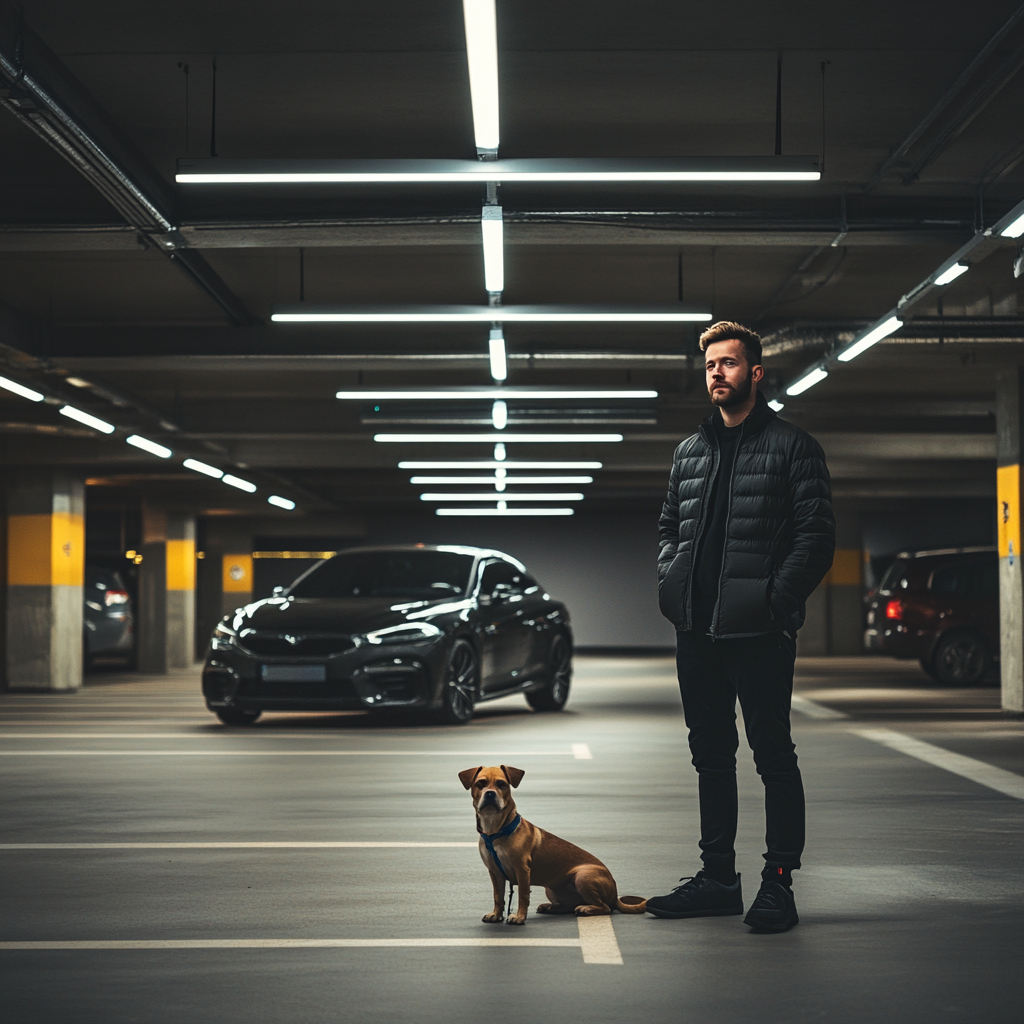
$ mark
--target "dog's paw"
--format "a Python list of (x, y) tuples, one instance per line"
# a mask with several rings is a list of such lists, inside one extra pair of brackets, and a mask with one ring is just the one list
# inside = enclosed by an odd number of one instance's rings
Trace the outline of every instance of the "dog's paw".
[(526, 913), (521, 914), (517, 913), (510, 916), (507, 920), (507, 925), (516, 925), (521, 926), (526, 924)]
[(502, 914), (490, 913), (483, 916), (482, 921), (485, 923), (500, 923), (503, 919)]
[(588, 906), (580, 906), (575, 909), (576, 916), (599, 916), (611, 914), (611, 908), (601, 905), (590, 905)]
[(535, 908), (537, 913), (545, 914), (552, 913), (554, 909), (555, 905), (551, 903), (542, 903)]

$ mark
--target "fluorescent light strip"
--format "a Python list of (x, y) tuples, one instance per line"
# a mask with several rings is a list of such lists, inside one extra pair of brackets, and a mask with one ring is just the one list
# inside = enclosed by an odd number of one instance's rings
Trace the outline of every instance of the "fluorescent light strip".
[(271, 320), (278, 323), (479, 323), (495, 321), (525, 323), (674, 323), (711, 321), (711, 314), (702, 312), (670, 311), (589, 310), (567, 311), (520, 310), (515, 307), (505, 306), (446, 310), (442, 308), (411, 311), (395, 310), (368, 311), (358, 310), (277, 312), (272, 314)]
[(506, 401), (500, 399), (493, 402), (492, 407), (492, 424), (496, 430), (504, 430), (508, 422), (508, 413)]
[[(740, 157), (554, 158), (498, 160), (267, 160), (239, 160), (186, 158), (179, 160), (176, 181), (183, 184), (440, 184), (482, 182), (540, 182), (561, 183), (584, 182), (807, 182), (821, 180), (816, 157)], [(497, 148), (497, 131), (492, 138), (495, 146), (481, 146), (478, 138), (478, 148), (491, 156)]]
[(465, 33), (476, 149), (485, 153), (496, 153), (499, 145), (499, 106), (496, 22), (494, 0), (463, 0)]
[(442, 444), (463, 443), (562, 443), (566, 444), (581, 443), (615, 443), (623, 441), (623, 435), (614, 433), (600, 434), (511, 434), (507, 433), (479, 434), (442, 434), (383, 433), (374, 435), (374, 441), (384, 443), (438, 443)]
[(504, 289), (503, 244), (503, 232), (502, 209), (499, 205), (483, 206), (481, 221), (485, 282), (485, 289), (491, 293), (501, 293)]
[(503, 381), (507, 379), (507, 367), (506, 348), (502, 330), (498, 328), (490, 330), (489, 339), (489, 351), (490, 371), (493, 381)]
[(934, 279), (933, 283), (937, 286), (944, 286), (955, 280), (970, 269), (969, 265), (959, 263), (955, 263)]
[[(848, 362), (903, 326), (903, 321), (896, 316), (892, 316), (873, 327), (863, 336), (837, 356), (840, 362)], [(791, 390), (786, 393), (793, 394)]]
[(216, 479), (221, 479), (224, 475), (223, 471), (202, 462), (190, 458), (184, 460), (183, 467)]
[(503, 388), (453, 388), (449, 390), (404, 390), (378, 391), (364, 390), (336, 392), (336, 398), (343, 400), (378, 401), (451, 400), (475, 400), (480, 401), (501, 399), (508, 400), (606, 400), (617, 399), (636, 400), (657, 399), (659, 392), (652, 390), (611, 390)]
[(161, 458), (170, 458), (173, 454), (172, 450), (164, 446), (152, 441), (138, 435), (132, 435), (126, 438), (126, 442), (131, 445)]
[(508, 508), (504, 509), (440, 508), (434, 511), (437, 516), (469, 516), (476, 517), (487, 516), (492, 517), (515, 516), (519, 517), (534, 516), (569, 516), (574, 515), (575, 510), (571, 508)]
[(490, 492), (488, 493), (424, 493), (419, 496), (421, 501), (434, 502), (465, 501), (474, 501), (493, 502), (497, 500), (506, 501), (584, 501), (584, 495), (579, 492), (551, 493), (525, 493), (515, 494)]
[(784, 403), (774, 399), (767, 402), (768, 406), (776, 412), (781, 412), (784, 407)]
[(410, 485), (493, 485), (499, 483), (509, 485), (563, 485), (570, 484), (581, 485), (593, 483), (593, 476), (559, 476), (510, 476), (506, 477), (466, 476), (414, 476), (410, 478)]
[(114, 432), (116, 428), (111, 424), (76, 408), (69, 405), (65, 405), (58, 411), (63, 415), (105, 434), (110, 434)]
[(0, 376), (0, 387), (30, 401), (37, 402), (44, 401), (45, 395), (5, 377)]
[(1012, 222), (1000, 232), (1002, 237), (1013, 238), (1017, 238), (1024, 234), (1024, 214)]
[(799, 395), (824, 379), (828, 376), (828, 372), (822, 367), (816, 367), (802, 378), (787, 388), (786, 393), (791, 396)]
[(272, 495), (267, 498), (268, 503), (287, 510), (294, 510), (296, 507), (296, 503), (288, 499), (276, 495)]
[(595, 461), (513, 461), (474, 460), (470, 461), (401, 461), (397, 468), (409, 470), (439, 470), (520, 469), (584, 469), (599, 470), (603, 468), (603, 463)]
[(220, 480), (224, 483), (248, 493), (255, 493), (258, 487), (250, 482), (229, 474), (225, 474)]

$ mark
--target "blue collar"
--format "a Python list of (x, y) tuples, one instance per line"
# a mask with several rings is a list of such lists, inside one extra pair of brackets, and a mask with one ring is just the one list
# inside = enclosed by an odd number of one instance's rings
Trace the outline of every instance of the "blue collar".
[(500, 830), (491, 834), (486, 834), (481, 831), (480, 835), (499, 870), (506, 880), (511, 881), (505, 871), (494, 847), (494, 840), (507, 837), (513, 833), (518, 828), (522, 821), (521, 815), (517, 813), (515, 817), (510, 823)]

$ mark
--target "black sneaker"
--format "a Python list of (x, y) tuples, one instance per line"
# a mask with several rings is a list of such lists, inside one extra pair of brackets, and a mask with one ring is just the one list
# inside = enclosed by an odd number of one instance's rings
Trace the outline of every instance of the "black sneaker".
[(742, 893), (739, 873), (733, 886), (727, 886), (708, 878), (702, 870), (696, 876), (680, 879), (683, 884), (677, 887), (668, 895), (649, 898), (646, 903), (646, 910), (655, 916), (665, 918), (690, 918), (694, 917), (738, 915), (743, 913)]
[(796, 925), (799, 921), (792, 890), (776, 881), (764, 880), (751, 907), (744, 920), (744, 924), (759, 932), (784, 932)]

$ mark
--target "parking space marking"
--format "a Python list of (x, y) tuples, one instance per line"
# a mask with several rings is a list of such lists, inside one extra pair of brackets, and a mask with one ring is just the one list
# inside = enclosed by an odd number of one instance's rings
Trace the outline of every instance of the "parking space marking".
[(623, 965), (623, 961), (614, 931), (611, 915), (591, 917), (577, 917), (579, 940), (585, 964)]
[(333, 756), (370, 756), (487, 758), (506, 757), (574, 757), (572, 751), (485, 751), (422, 751), (376, 750), (167, 750), (40, 750), (0, 751), (0, 757), (40, 756), (45, 757), (110, 756), (239, 756), (250, 757)]
[(587, 743), (574, 743), (572, 746), (572, 751), (574, 759), (589, 760), (594, 758)]
[(1024, 777), (967, 756), (955, 753), (913, 737), (887, 729), (856, 729), (851, 731), (857, 735), (968, 779), (976, 783), (1015, 799), (1024, 800)]
[(809, 718), (825, 720), (830, 719), (845, 719), (849, 717), (846, 713), (828, 707), (797, 694), (793, 694), (791, 700), (792, 709)]
[(56, 843), (0, 843), (0, 852), (19, 850), (107, 850), (150, 849), (155, 850), (188, 849), (353, 849), (380, 848), (478, 848), (478, 841), (463, 842), (313, 841), (270, 841), (266, 842), (116, 842), (102, 843), (78, 842)]
[[(560, 947), (579, 948), (582, 944), (580, 939), (532, 937), (499, 937), (495, 938), (418, 938), (396, 939), (188, 939), (144, 940), (88, 940), (6, 941), (0, 942), (0, 950), (23, 950), (42, 951), (65, 950), (128, 950), (304, 948), (489, 947)], [(601, 963), (610, 961), (584, 959), (587, 962)]]

